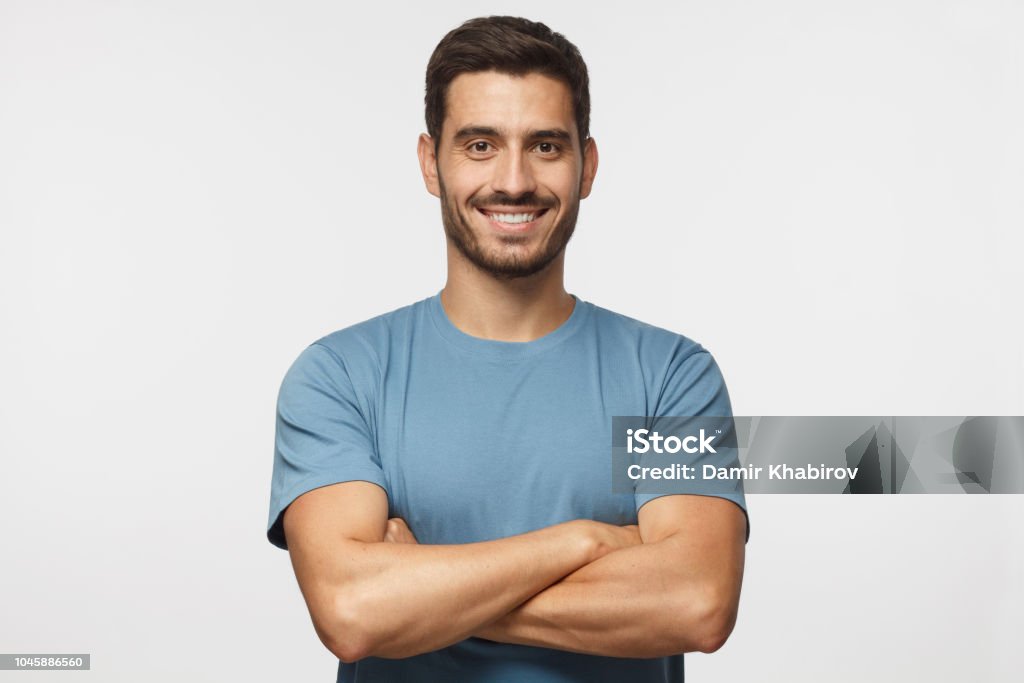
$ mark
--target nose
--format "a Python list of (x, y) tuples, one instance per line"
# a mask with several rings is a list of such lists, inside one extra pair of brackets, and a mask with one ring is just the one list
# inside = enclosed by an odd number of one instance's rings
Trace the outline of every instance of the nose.
[(512, 197), (518, 197), (525, 194), (534, 192), (537, 187), (528, 155), (525, 151), (509, 149), (498, 155), (494, 169), (494, 175), (492, 179), (492, 189), (496, 192), (504, 193)]

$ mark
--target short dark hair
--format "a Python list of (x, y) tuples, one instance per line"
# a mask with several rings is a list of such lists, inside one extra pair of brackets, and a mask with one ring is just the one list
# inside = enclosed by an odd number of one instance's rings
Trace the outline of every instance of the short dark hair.
[(425, 114), (428, 133), (438, 145), (445, 115), (447, 92), (450, 84), (459, 74), (493, 70), (512, 75), (540, 73), (565, 82), (571, 92), (577, 129), (581, 143), (589, 138), (590, 97), (588, 72), (578, 48), (563, 36), (542, 23), (511, 16), (492, 16), (471, 19), (446, 34), (435, 49), (428, 63), (426, 74)]

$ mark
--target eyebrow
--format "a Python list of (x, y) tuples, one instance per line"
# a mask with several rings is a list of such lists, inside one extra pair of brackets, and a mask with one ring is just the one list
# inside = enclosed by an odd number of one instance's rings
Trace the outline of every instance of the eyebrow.
[[(471, 125), (462, 128), (457, 131), (454, 136), (454, 141), (459, 141), (474, 137), (506, 137), (506, 132), (497, 128), (486, 126), (479, 126)], [(564, 129), (557, 128), (553, 129), (540, 129), (527, 132), (527, 139), (553, 139), (569, 143), (572, 141), (570, 133)]]

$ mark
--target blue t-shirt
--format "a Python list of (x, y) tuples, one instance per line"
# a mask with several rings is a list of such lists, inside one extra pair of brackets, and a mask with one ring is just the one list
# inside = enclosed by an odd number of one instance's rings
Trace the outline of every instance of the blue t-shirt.
[[(307, 347), (287, 372), (279, 393), (268, 537), (274, 545), (286, 549), (282, 513), (298, 495), (329, 484), (357, 480), (376, 483), (388, 494), (389, 516), (403, 518), (421, 544), (457, 544), (499, 539), (582, 517), (619, 525), (637, 523), (637, 509), (660, 493), (613, 493), (611, 477), (611, 417), (633, 415), (732, 415), (724, 378), (710, 354), (694, 341), (576, 299), (572, 315), (554, 331), (531, 342), (502, 342), (471, 337), (453, 326), (436, 296), (328, 335)], [(610, 658), (470, 638), (440, 650), (400, 660), (369, 658), (351, 664), (339, 663), (338, 681), (500, 681), (521, 682), (682, 681), (682, 655), (650, 659)], [(722, 495), (746, 510), (742, 491)]]

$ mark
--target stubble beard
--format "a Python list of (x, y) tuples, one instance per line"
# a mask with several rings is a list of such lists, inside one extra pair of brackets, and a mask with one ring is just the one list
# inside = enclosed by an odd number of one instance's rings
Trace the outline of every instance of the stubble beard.
[[(575, 230), (580, 202), (578, 194), (571, 200), (568, 211), (554, 226), (541, 248), (525, 255), (515, 246), (526, 244), (531, 238), (527, 236), (511, 235), (499, 236), (500, 242), (509, 249), (488, 249), (483, 246), (469, 221), (451, 200), (439, 176), (443, 225), (447, 238), (469, 262), (482, 271), (498, 279), (507, 280), (529, 277), (546, 269), (564, 250)], [(551, 211), (550, 203), (538, 202), (534, 194), (492, 202), (487, 205), (518, 206), (545, 206)]]

